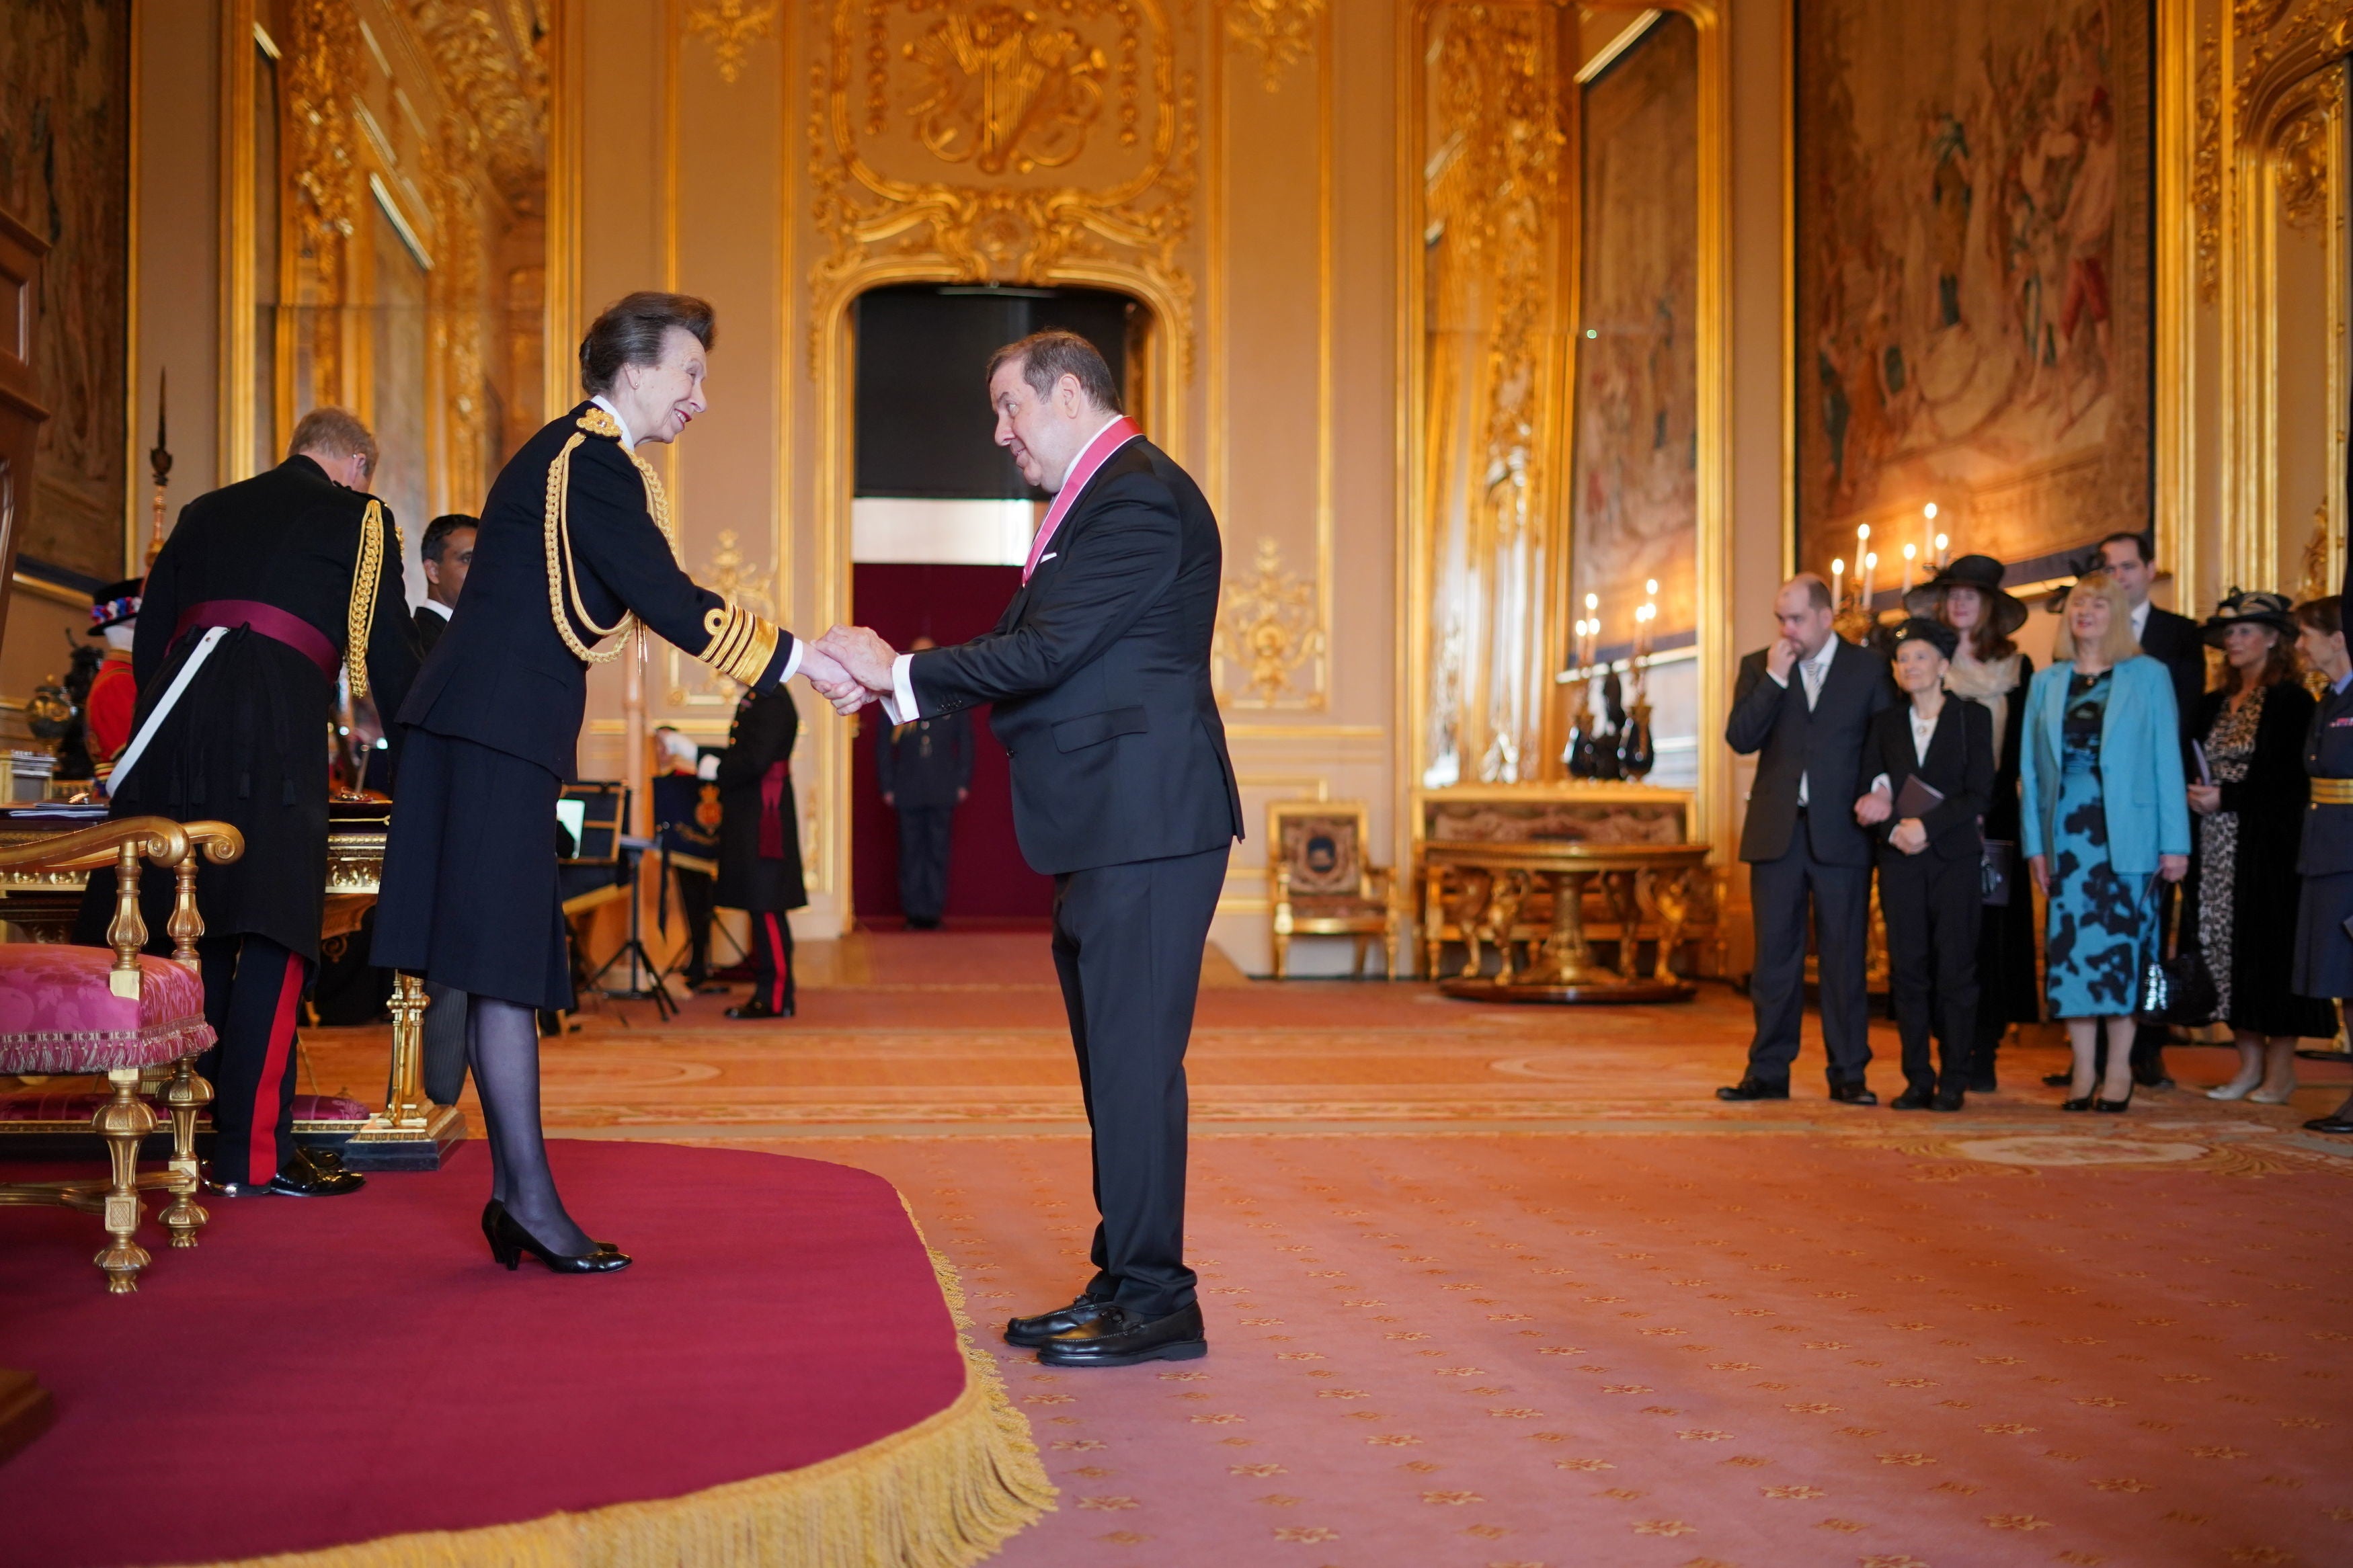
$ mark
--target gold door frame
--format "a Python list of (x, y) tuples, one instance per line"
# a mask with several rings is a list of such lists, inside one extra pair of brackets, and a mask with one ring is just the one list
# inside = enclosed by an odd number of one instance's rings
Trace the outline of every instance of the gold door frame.
[[(1399, 672), (1400, 775), (1396, 782), (1399, 848), (1405, 849), (1410, 799), (1430, 761), (1428, 734), (1435, 575), (1430, 556), (1436, 525), (1426, 495), (1431, 459), (1425, 342), (1427, 315), (1423, 226), (1428, 34), (1435, 14), (1462, 0), (1415, 0), (1400, 9), (1395, 57), (1405, 149), (1398, 160), (1400, 262), (1398, 530), (1397, 572), (1401, 642)], [(1687, 16), (1698, 32), (1696, 343), (1698, 461), (1696, 569), (1699, 733), (1711, 734), (1725, 710), (1731, 674), (1727, 508), (1729, 405), (1729, 56), (1725, 19), (1715, 0), (1670, 0), (1656, 7), (1629, 3), (1623, 10), (1670, 9)], [(1730, 761), (1720, 747), (1701, 744), (1693, 836), (1707, 841), (1730, 819)], [(1555, 574), (1553, 599), (1566, 596), (1567, 493), (1556, 479), (1542, 500), (1537, 523), (1551, 536), (1546, 558)], [(1569, 197), (1564, 216), (1567, 265), (1556, 273), (1556, 299), (1573, 304), (1576, 287), (1576, 197)], [(1563, 455), (1573, 416), (1573, 380), (1560, 391), (1544, 438)], [(1575, 16), (1546, 0), (1487, 0), (1490, 8)], [(1547, 714), (1560, 697), (1552, 681), (1558, 650), (1546, 648), (1534, 671), (1548, 694)], [(1573, 89), (1554, 57), (1552, 89), (1565, 100)]]

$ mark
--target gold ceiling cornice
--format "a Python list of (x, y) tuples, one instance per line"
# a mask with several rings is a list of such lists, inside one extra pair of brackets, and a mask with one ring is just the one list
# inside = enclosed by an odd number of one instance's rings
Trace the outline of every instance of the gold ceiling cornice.
[(543, 204), (547, 81), (544, 44), (547, 34), (543, 3), (505, 0), (495, 16), (490, 7), (448, 0), (408, 0), (406, 13), (451, 103), (461, 107), (480, 133), (483, 161), (494, 185), (510, 209), (519, 214), (538, 214)]

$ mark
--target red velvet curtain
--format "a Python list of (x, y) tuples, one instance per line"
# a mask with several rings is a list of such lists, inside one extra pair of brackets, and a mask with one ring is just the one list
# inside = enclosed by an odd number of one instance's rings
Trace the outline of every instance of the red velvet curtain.
[[(987, 707), (971, 712), (976, 749), (970, 799), (956, 812), (946, 910), (948, 922), (1043, 923), (1051, 914), (1052, 881), (1030, 870), (1020, 856), (1013, 828), (1008, 758), (988, 731)], [(859, 564), (853, 568), (853, 616), (902, 651), (920, 634), (945, 647), (989, 632), (1020, 584), (1018, 566)], [(852, 879), (855, 912), (860, 920), (892, 924), (900, 915), (896, 817), (879, 797), (874, 758), (875, 727), (886, 722), (878, 705), (862, 710), (853, 763)]]

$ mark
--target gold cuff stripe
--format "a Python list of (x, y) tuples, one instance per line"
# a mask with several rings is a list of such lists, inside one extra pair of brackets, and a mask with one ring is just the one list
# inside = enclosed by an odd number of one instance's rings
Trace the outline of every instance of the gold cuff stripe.
[(2332, 805), (2353, 805), (2353, 779), (2315, 777), (2310, 780), (2312, 800), (2315, 804)]
[(780, 635), (776, 626), (733, 605), (712, 609), (705, 616), (704, 627), (712, 638), (696, 658), (722, 674), (746, 686), (754, 685), (775, 657)]

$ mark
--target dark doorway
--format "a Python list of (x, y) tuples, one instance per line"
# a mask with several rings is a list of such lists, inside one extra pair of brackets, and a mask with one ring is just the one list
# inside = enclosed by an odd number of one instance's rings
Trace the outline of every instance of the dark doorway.
[[(1035, 503), (1043, 501), (995, 442), (984, 377), (988, 357), (1001, 345), (1050, 326), (1077, 331), (1096, 345), (1123, 385), (1147, 315), (1128, 297), (1105, 291), (914, 285), (871, 290), (855, 303), (853, 616), (902, 650), (919, 635), (947, 646), (987, 634), (1018, 590)], [(950, 925), (1041, 925), (1051, 917), (1052, 880), (1030, 870), (1020, 856), (1012, 824), (1009, 763), (987, 729), (986, 707), (972, 712), (975, 760), (970, 797), (955, 813), (945, 908)], [(869, 706), (862, 717), (852, 766), (852, 903), (860, 921), (889, 926), (901, 919), (897, 816), (879, 796), (875, 755), (881, 710)], [(865, 520), (873, 506), (887, 507), (893, 527), (869, 529)], [(1003, 527), (1008, 502), (1017, 521), (1010, 534)]]

